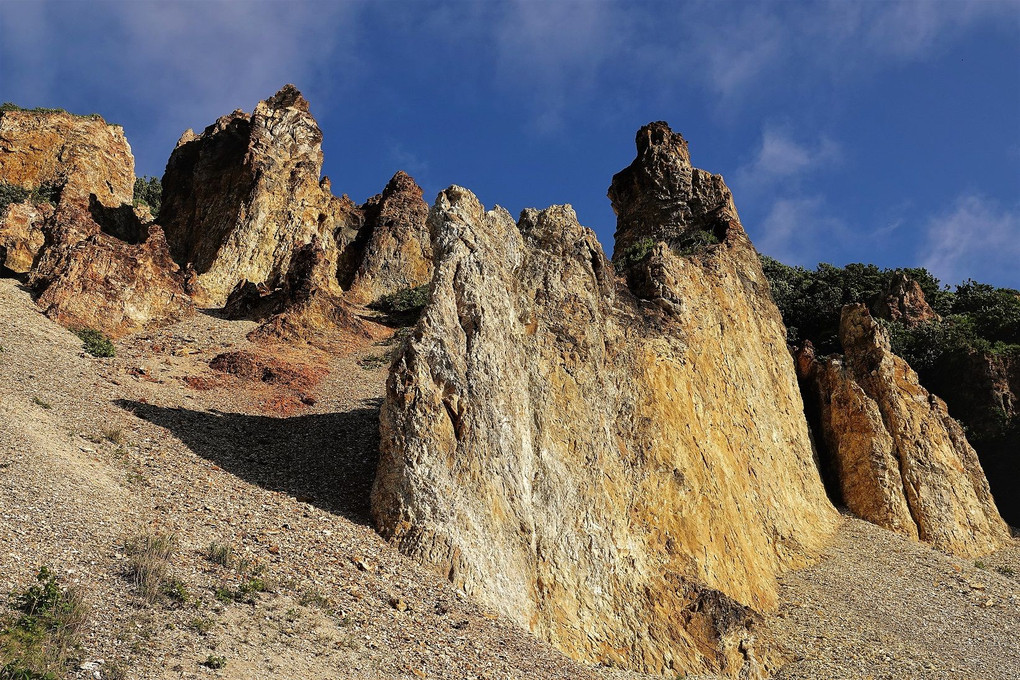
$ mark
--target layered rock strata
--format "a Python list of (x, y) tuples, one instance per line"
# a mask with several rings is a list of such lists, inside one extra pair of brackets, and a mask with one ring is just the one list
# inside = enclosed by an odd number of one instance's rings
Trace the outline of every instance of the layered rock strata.
[(801, 350), (797, 366), (816, 400), (825, 452), (830, 457), (844, 502), (853, 513), (888, 529), (932, 544), (938, 548), (965, 557), (989, 553), (1011, 537), (1007, 526), (998, 513), (978, 458), (957, 421), (948, 415), (945, 403), (922, 387), (910, 365), (891, 352), (888, 337), (862, 304), (844, 307), (840, 325), (840, 339), (845, 356), (815, 359), (810, 350)]
[[(439, 570), (459, 586), (575, 657), (652, 672), (716, 672), (756, 678), (769, 669), (772, 651), (755, 640), (755, 612), (776, 604), (776, 574), (802, 562), (824, 542), (837, 521), (815, 468), (801, 401), (781, 319), (721, 178), (691, 169), (684, 140), (660, 123), (640, 130), (636, 163), (615, 178), (610, 194), (619, 215), (630, 290), (618, 280), (592, 232), (579, 225), (569, 205), (524, 212), (517, 224), (502, 208), (486, 211), (469, 191), (455, 186), (441, 193), (429, 216), (436, 266), (430, 298), (417, 329), (393, 365), (382, 412), (381, 456), (372, 501), (376, 524), (402, 551)], [(708, 228), (722, 242), (682, 255), (670, 243), (688, 244), (687, 231)], [(640, 212), (656, 220), (638, 225)], [(648, 240), (641, 254), (629, 249)]]
[(170, 157), (163, 180), (161, 218), (173, 256), (182, 266), (191, 265), (197, 274), (196, 298), (210, 305), (222, 306), (230, 293), (242, 279), (277, 289), (285, 280), (294, 252), (316, 236), (329, 257), (337, 258), (335, 234), (352, 239), (357, 233), (345, 224), (351, 205), (332, 195), (327, 178), (320, 179), (322, 166), (321, 131), (309, 111), (308, 102), (293, 85), (287, 85), (272, 97), (259, 103), (250, 116), (241, 110), (220, 118), (199, 135), (187, 130)]

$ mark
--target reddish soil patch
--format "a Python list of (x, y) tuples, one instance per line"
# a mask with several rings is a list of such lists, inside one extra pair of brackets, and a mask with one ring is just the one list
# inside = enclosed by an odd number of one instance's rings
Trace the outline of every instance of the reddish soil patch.
[(210, 368), (243, 379), (301, 391), (309, 390), (319, 383), (329, 371), (322, 367), (303, 364), (241, 350), (219, 354), (210, 361)]

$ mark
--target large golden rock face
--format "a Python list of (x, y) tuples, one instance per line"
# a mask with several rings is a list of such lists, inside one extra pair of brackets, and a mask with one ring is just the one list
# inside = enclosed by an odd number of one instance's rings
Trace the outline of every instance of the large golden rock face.
[[(796, 377), (781, 319), (721, 177), (691, 169), (680, 136), (659, 125), (639, 133), (661, 147), (640, 156), (663, 161), (638, 168), (660, 192), (653, 200), (631, 181), (610, 191), (620, 216), (669, 214), (669, 229), (639, 232), (636, 221), (627, 225), (627, 256), (618, 262), (630, 285), (619, 279), (591, 231), (579, 225), (569, 205), (524, 212), (517, 224), (502, 208), (486, 211), (469, 191), (455, 186), (442, 192), (429, 215), (436, 269), (425, 315), (391, 370), (382, 416), (381, 456), (372, 502), (377, 527), (406, 553), (448, 575), (457, 585), (575, 657), (652, 672), (711, 671), (757, 678), (773, 665), (773, 650), (755, 640), (755, 614), (776, 604), (776, 574), (804, 562), (823, 544), (837, 521), (815, 468)], [(718, 243), (687, 250), (686, 225), (716, 234)]]
[(43, 186), (60, 187), (60, 199), (79, 199), (87, 202), (91, 194), (106, 207), (114, 207), (133, 202), (134, 160), (122, 128), (116, 125), (109, 125), (99, 116), (78, 116), (67, 113), (39, 113), (27, 111), (8, 111), (0, 115), (0, 180), (6, 183), (33, 189)]
[(108, 125), (97, 116), (7, 110), (0, 117), (0, 182), (31, 192), (29, 200), (8, 206), (0, 216), (0, 263), (17, 273), (25, 273), (40, 305), (50, 317), (69, 328), (92, 328), (116, 337), (147, 327), (172, 322), (193, 312), (192, 301), (185, 291), (183, 276), (171, 258), (161, 228), (152, 223), (151, 214), (133, 208), (134, 159), (120, 126)]

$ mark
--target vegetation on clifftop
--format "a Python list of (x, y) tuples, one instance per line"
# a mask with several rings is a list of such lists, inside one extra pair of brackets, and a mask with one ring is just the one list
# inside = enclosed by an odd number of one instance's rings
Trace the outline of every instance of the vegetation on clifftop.
[(912, 327), (900, 324), (888, 324), (894, 352), (907, 360), (919, 373), (933, 367), (944, 354), (959, 351), (971, 351), (1000, 354), (1020, 351), (1020, 291), (992, 286), (970, 280), (951, 289), (924, 268), (882, 269), (877, 266), (857, 263), (839, 267), (823, 263), (813, 270), (783, 264), (767, 256), (762, 256), (763, 267), (788, 330), (788, 340), (794, 344), (809, 339), (821, 354), (841, 351), (838, 339), (840, 312), (844, 305), (854, 303), (870, 304), (885, 290), (894, 275), (902, 272), (919, 284), (928, 303), (942, 318), (924, 322)]

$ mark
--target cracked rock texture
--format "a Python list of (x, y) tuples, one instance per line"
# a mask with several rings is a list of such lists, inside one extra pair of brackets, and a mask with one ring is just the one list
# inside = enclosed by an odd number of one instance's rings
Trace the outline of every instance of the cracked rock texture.
[(890, 280), (886, 290), (873, 301), (871, 308), (871, 312), (875, 317), (903, 324), (910, 327), (916, 326), (922, 323), (939, 319), (939, 315), (933, 310), (926, 300), (923, 291), (917, 282), (902, 272), (898, 272)]
[(0, 114), (0, 179), (6, 183), (32, 189), (44, 186), (58, 188), (61, 200), (70, 199), (88, 201), (91, 194), (105, 206), (114, 207), (133, 202), (134, 160), (122, 128), (118, 125), (109, 125), (100, 116), (78, 116), (63, 112), (41, 113), (26, 111), (7, 111)]
[[(716, 672), (743, 678), (761, 677), (777, 664), (777, 651), (757, 634), (757, 613), (777, 604), (777, 573), (807, 562), (832, 532), (837, 519), (816, 470), (784, 327), (721, 177), (691, 169), (684, 140), (660, 122), (638, 132), (639, 158), (611, 189), (625, 242), (653, 241), (642, 257), (627, 260), (634, 291), (617, 278), (592, 232), (579, 225), (569, 205), (523, 212), (517, 224), (503, 208), (486, 211), (471, 192), (454, 186), (441, 193), (429, 216), (437, 271), (422, 319), (392, 367), (381, 417), (381, 455), (371, 503), (377, 527), (405, 553), (436, 569), (471, 594), (577, 658), (651, 672)], [(686, 241), (687, 230), (708, 228), (722, 241), (682, 256), (669, 243)], [(639, 225), (639, 213), (656, 220)]]
[(831, 468), (838, 477), (838, 487), (848, 508), (861, 518), (963, 557), (982, 555), (1001, 547), (1011, 536), (997, 509), (978, 458), (957, 421), (948, 415), (945, 403), (922, 387), (910, 365), (891, 352), (888, 337), (862, 304), (844, 306), (840, 326), (840, 339), (845, 356), (815, 359), (811, 348), (801, 349), (798, 361), (800, 373), (817, 402), (822, 437)]
[(45, 242), (44, 225), (54, 212), (53, 206), (48, 203), (36, 203), (26, 201), (21, 203), (11, 204), (0, 217), (0, 264), (16, 273), (23, 274), (30, 271), (35, 259)]
[(309, 103), (293, 85), (287, 85), (272, 97), (258, 104), (251, 116), (240, 110), (221, 118), (198, 135), (189, 130), (182, 137), (167, 163), (160, 216), (173, 257), (183, 266), (190, 264), (196, 273), (195, 297), (199, 302), (220, 307), (242, 279), (273, 289), (283, 284), (295, 251), (316, 236), (331, 259), (337, 257), (336, 237), (352, 239), (355, 233), (346, 223), (352, 204), (332, 195), (327, 178), (320, 179), (323, 157), (321, 147), (322, 133), (309, 111)]

